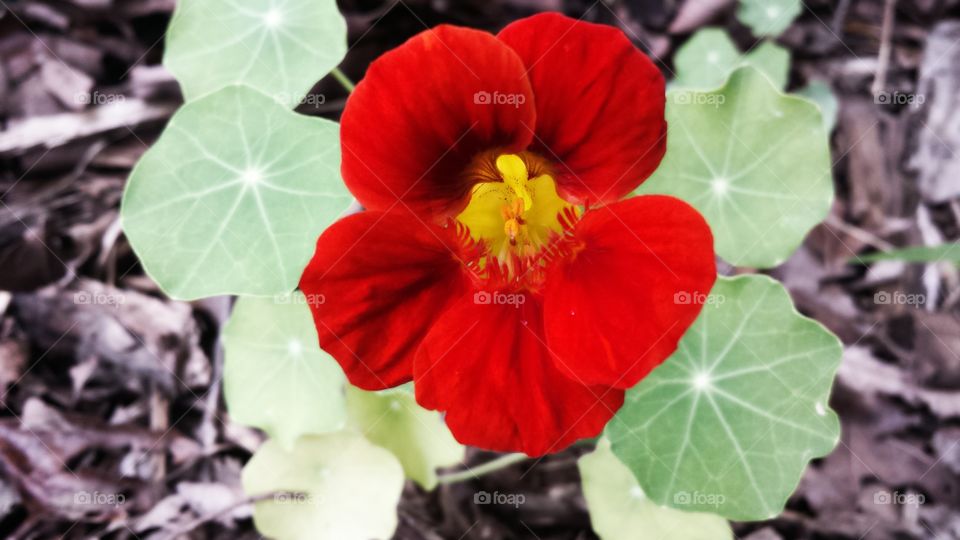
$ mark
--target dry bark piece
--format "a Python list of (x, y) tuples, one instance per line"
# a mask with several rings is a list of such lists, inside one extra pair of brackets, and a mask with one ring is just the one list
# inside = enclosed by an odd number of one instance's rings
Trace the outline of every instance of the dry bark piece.
[(960, 50), (955, 47), (960, 38), (960, 21), (951, 20), (938, 23), (929, 35), (916, 96), (924, 99), (924, 107), (917, 109), (920, 120), (916, 124), (914, 133), (917, 139), (917, 148), (910, 163), (919, 175), (919, 189), (926, 201), (940, 202), (960, 196), (960, 153)]
[(960, 391), (933, 390), (916, 386), (900, 368), (878, 361), (869, 350), (861, 346), (847, 347), (844, 353), (844, 360), (838, 372), (838, 381), (866, 396), (884, 395), (898, 397), (915, 406), (927, 406), (939, 419), (960, 418)]
[(174, 395), (177, 388), (203, 385), (209, 382), (209, 364), (199, 346), (198, 329), (187, 304), (167, 302), (132, 291), (117, 289), (92, 280), (80, 280), (69, 290), (44, 289), (33, 294), (18, 294), (15, 303), (28, 330), (37, 330), (30, 335), (43, 350), (55, 345), (82, 361), (92, 355), (100, 357), (104, 365), (116, 373), (115, 383), (139, 392), (149, 389), (149, 384), (154, 384), (167, 395)]
[(176, 107), (170, 104), (151, 104), (135, 98), (124, 99), (79, 112), (37, 116), (12, 123), (6, 131), (0, 132), (0, 156), (21, 154), (31, 149), (40, 148), (54, 148), (75, 140), (126, 128), (131, 128), (147, 123), (169, 117)]
[(720, 13), (733, 7), (736, 0), (700, 0), (696, 1), (684, 1), (668, 30), (669, 34), (684, 34), (689, 33), (705, 25), (720, 14)]
[(48, 60), (41, 69), (41, 77), (48, 91), (65, 107), (72, 110), (83, 110), (91, 100), (91, 93), (94, 83), (93, 79), (82, 72), (72, 68), (59, 60)]

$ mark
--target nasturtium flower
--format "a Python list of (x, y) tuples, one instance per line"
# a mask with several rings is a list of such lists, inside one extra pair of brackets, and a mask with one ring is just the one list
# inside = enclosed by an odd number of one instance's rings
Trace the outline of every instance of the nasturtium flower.
[(622, 404), (624, 393), (670, 355), (702, 306), (695, 300), (709, 291), (716, 277), (712, 235), (704, 219), (689, 205), (672, 197), (651, 195), (624, 199), (656, 169), (665, 151), (664, 80), (657, 67), (616, 28), (572, 20), (559, 14), (543, 14), (514, 22), (497, 35), (445, 25), (420, 34), (375, 61), (348, 100), (341, 120), (342, 177), (365, 211), (341, 219), (322, 234), (300, 284), (308, 297), (324, 299), (311, 304), (321, 346), (341, 364), (352, 384), (372, 391), (414, 381), (417, 401), (425, 407), (445, 412), (449, 427), (459, 442), (493, 450), (542, 455), (598, 433)]

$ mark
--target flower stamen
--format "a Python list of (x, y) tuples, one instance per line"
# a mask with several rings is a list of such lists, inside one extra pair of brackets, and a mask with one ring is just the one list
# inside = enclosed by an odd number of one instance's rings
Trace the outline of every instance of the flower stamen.
[[(558, 195), (555, 183), (545, 162), (532, 153), (515, 154), (483, 155), (477, 160), (478, 166), (472, 172), (478, 179), (498, 178), (498, 181), (480, 181), (475, 184), (467, 207), (457, 216), (457, 220), (468, 227), (475, 240), (487, 242), (491, 255), (503, 262), (509, 262), (512, 257), (532, 257), (542, 250), (554, 236), (562, 232), (563, 226), (557, 216), (572, 206)], [(530, 178), (532, 172), (536, 177)]]

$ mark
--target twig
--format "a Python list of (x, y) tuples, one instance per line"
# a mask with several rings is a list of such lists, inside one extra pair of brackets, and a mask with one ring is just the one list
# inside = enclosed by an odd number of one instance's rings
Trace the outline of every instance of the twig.
[[(150, 426), (152, 430), (162, 433), (166, 432), (169, 425), (169, 402), (162, 394), (156, 384), (152, 384), (151, 389), (149, 405), (150, 409)], [(154, 481), (161, 482), (166, 475), (166, 468), (165, 451), (153, 452), (153, 469)]]
[(896, 0), (886, 0), (884, 10), (880, 49), (878, 56), (878, 65), (876, 74), (872, 88), (872, 93), (876, 96), (885, 90), (891, 54), (891, 46), (895, 14)]
[(838, 36), (842, 36), (844, 29), (844, 24), (848, 14), (851, 2), (851, 0), (840, 0), (831, 23), (833, 33)]
[(897, 247), (866, 230), (843, 221), (831, 213), (826, 220), (826, 225), (831, 228), (837, 229), (856, 238), (862, 242), (873, 246), (882, 251), (892, 251)]

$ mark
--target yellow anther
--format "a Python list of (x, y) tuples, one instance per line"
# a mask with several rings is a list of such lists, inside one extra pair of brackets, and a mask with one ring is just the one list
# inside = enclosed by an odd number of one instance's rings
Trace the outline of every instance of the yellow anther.
[(503, 154), (496, 158), (496, 166), (505, 184), (509, 186), (518, 198), (523, 200), (523, 210), (528, 210), (533, 206), (533, 201), (527, 185), (528, 179), (528, 170), (522, 158), (514, 154)]
[(504, 231), (505, 235), (510, 239), (511, 244), (514, 244), (516, 239), (520, 232), (520, 225), (516, 219), (509, 219), (504, 222)]

